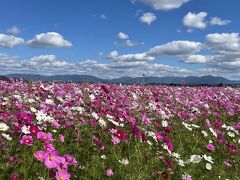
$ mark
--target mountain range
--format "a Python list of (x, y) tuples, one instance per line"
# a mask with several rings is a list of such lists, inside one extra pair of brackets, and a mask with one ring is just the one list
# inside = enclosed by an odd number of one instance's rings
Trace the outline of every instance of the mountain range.
[(154, 77), (150, 76), (140, 77), (125, 77), (110, 79), (102, 79), (94, 76), (88, 75), (57, 75), (47, 76), (35, 74), (11, 74), (4, 76), (0, 76), (0, 79), (6, 80), (6, 77), (21, 78), (28, 81), (53, 81), (74, 82), (79, 82), (77, 83), (86, 82), (92, 83), (97, 82), (107, 83), (136, 84), (167, 84), (165, 85), (174, 84), (180, 84), (184, 81), (189, 85), (210, 85), (229, 84), (240, 84), (240, 79), (239, 81), (235, 80), (230, 80), (222, 77), (208, 76), (204, 76), (198, 77), (194, 76), (182, 77), (173, 76), (161, 77)]

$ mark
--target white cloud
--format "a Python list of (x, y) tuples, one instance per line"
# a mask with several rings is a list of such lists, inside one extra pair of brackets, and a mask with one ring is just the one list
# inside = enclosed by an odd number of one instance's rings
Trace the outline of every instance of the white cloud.
[(137, 54), (128, 54), (114, 57), (114, 60), (128, 62), (144, 61), (151, 61), (155, 60), (155, 57), (148, 56), (146, 53), (139, 53)]
[(11, 34), (16, 35), (20, 33), (21, 33), (20, 27), (19, 29), (17, 26), (12, 26), (11, 28), (7, 29), (7, 33)]
[(156, 19), (157, 21), (157, 18), (155, 14), (148, 12), (149, 13), (145, 13), (139, 18), (140, 22), (145, 23), (149, 25), (151, 25), (151, 23), (153, 23)]
[(218, 34), (220, 33), (216, 33), (212, 34), (208, 34), (206, 37), (206, 44), (208, 48), (212, 49), (215, 53), (224, 54), (240, 54), (240, 37), (238, 33), (224, 33)]
[(190, 28), (205, 29), (207, 26), (207, 21), (206, 23), (205, 19), (207, 16), (208, 15), (207, 12), (194, 13), (190, 12), (188, 14), (184, 16), (183, 20), (183, 24), (187, 27)]
[(222, 20), (222, 19), (218, 17), (215, 17), (211, 18), (210, 24), (212, 25), (216, 25), (223, 26), (228, 24), (231, 23), (231, 20)]
[(143, 3), (155, 9), (156, 10), (170, 10), (178, 8), (180, 8), (183, 4), (188, 2), (190, 0), (132, 0), (130, 1), (134, 3), (137, 2)]
[(17, 37), (16, 37), (12, 35), (10, 35), (0, 34), (0, 46), (11, 48), (15, 47), (15, 46), (24, 44), (24, 39)]
[(191, 64), (204, 64), (212, 61), (213, 59), (213, 57), (212, 56), (196, 55), (192, 55), (188, 56), (184, 58), (183, 59), (184, 63)]
[(107, 56), (107, 58), (112, 59), (116, 58), (118, 55), (118, 51), (111, 51)]
[(150, 49), (148, 53), (151, 56), (168, 55), (175, 55), (173, 56), (183, 55), (194, 54), (192, 53), (199, 52), (201, 49), (202, 45), (200, 42), (184, 41), (174, 41), (161, 45), (160, 45)]
[(129, 36), (126, 34), (122, 32), (119, 32), (117, 36), (117, 38), (122, 39), (120, 40), (124, 40), (129, 39)]
[(107, 16), (105, 14), (101, 14), (100, 17), (100, 19), (105, 20), (107, 19)]
[(71, 47), (72, 45), (72, 43), (64, 39), (63, 36), (58, 33), (54, 32), (48, 32), (46, 33), (38, 34), (31, 40), (27, 41), (27, 45), (30, 47), (37, 48), (54, 48)]

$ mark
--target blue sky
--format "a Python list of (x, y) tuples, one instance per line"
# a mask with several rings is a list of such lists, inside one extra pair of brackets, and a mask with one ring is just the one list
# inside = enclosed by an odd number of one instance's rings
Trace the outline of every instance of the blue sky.
[(150, 76), (165, 76), (174, 75), (179, 76), (200, 75), (211, 75), (222, 76), (232, 79), (240, 79), (240, 39), (238, 26), (240, 1), (232, 0), (117, 0), (67, 0), (23, 0), (8, 0), (1, 3), (0, 10), (0, 68), (1, 74), (18, 73), (61, 74), (89, 74), (107, 78), (126, 76), (139, 76), (143, 74)]

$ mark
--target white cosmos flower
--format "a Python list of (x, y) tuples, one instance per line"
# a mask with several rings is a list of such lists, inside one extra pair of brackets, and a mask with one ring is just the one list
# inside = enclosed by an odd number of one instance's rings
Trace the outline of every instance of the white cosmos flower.
[(99, 121), (98, 121), (101, 127), (106, 127), (107, 125), (106, 121), (102, 118), (100, 118)]
[(97, 113), (93, 112), (91, 114), (93, 118), (97, 119), (95, 120), (99, 119), (99, 117)]
[(30, 126), (28, 126), (24, 125), (21, 129), (24, 134), (30, 134), (30, 129), (29, 131)]
[(90, 94), (92, 95), (89, 95), (89, 97), (91, 100), (91, 101), (95, 100), (95, 98), (94, 94)]
[(204, 136), (205, 137), (209, 136), (208, 135), (206, 131), (202, 130), (201, 132)]
[(169, 126), (168, 125), (168, 122), (165, 120), (162, 121), (162, 126), (165, 127)]
[(235, 134), (232, 132), (228, 131), (227, 134), (227, 135), (231, 137), (235, 137)]
[(212, 165), (210, 163), (206, 163), (206, 169), (211, 170), (212, 169)]
[(207, 161), (213, 164), (213, 158), (210, 156), (208, 156), (205, 154), (201, 156)]
[(106, 159), (106, 155), (101, 155), (102, 160), (103, 159)]
[(6, 140), (11, 141), (12, 140), (12, 136), (11, 138), (8, 134), (3, 133), (1, 134)]
[(199, 155), (194, 155), (196, 154), (190, 156), (190, 161), (189, 159), (190, 162), (195, 164), (199, 163), (202, 159), (203, 158)]
[(30, 107), (30, 110), (35, 113), (38, 111), (33, 107)]
[(0, 131), (7, 131), (9, 128), (9, 126), (8, 126), (4, 123), (0, 123)]
[(45, 103), (50, 105), (54, 104), (54, 101), (51, 99), (47, 99), (46, 98)]
[(129, 160), (127, 159), (121, 159), (123, 160), (119, 160), (119, 164), (120, 163), (123, 165), (128, 165), (129, 164)]

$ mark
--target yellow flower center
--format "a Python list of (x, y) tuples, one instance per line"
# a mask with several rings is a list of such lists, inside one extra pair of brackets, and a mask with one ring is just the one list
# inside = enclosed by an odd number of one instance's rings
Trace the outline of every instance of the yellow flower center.
[(119, 133), (116, 135), (119, 137), (122, 135)]
[(49, 159), (51, 161), (53, 161), (54, 159), (51, 155)]
[(42, 155), (40, 154), (37, 156), (40, 158), (42, 158)]
[(48, 138), (45, 136), (42, 138), (45, 140)]
[(64, 177), (62, 176), (60, 176), (60, 180), (64, 180)]
[(27, 143), (31, 142), (29, 140), (25, 140), (26, 144)]

